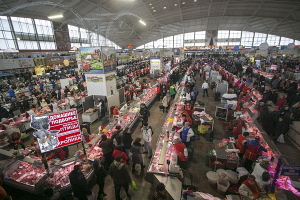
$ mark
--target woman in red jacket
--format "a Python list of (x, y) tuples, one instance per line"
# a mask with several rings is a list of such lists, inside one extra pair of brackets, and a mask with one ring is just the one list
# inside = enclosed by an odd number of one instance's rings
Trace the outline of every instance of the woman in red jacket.
[(125, 153), (124, 153), (121, 145), (119, 145), (115, 147), (115, 149), (112, 154), (112, 155), (115, 160), (117, 155), (122, 155), (123, 159), (122, 160), (123, 163), (127, 163), (125, 162), (129, 159), (128, 158)]
[(275, 106), (279, 106), (280, 108), (284, 107), (284, 106), (287, 102), (285, 96), (284, 95), (280, 95), (280, 96), (277, 101), (275, 105)]
[(180, 168), (185, 169), (186, 169), (186, 162), (188, 159), (188, 152), (186, 147), (184, 143), (182, 143), (181, 138), (177, 138), (176, 141), (176, 143), (174, 145), (175, 150), (178, 156), (178, 163), (180, 167)]

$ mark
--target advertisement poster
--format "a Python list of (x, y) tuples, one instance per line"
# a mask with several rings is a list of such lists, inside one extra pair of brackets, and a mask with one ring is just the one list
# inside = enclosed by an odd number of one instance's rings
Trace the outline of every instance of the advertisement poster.
[(35, 131), (33, 134), (37, 139), (41, 152), (42, 153), (48, 152), (62, 147), (70, 145), (75, 144), (82, 141), (79, 123), (78, 119), (77, 110), (72, 110), (45, 116), (39, 116), (31, 115), (31, 121), (30, 125)]
[(84, 48), (80, 48), (80, 53), (83, 70), (84, 72), (103, 73), (104, 73), (101, 54), (101, 47), (82, 47)]
[(104, 70), (105, 73), (111, 72), (116, 70), (116, 53), (114, 47), (102, 47), (102, 55)]
[(103, 78), (95, 76), (91, 76), (93, 77), (87, 77), (87, 82), (103, 82)]
[(34, 63), (32, 58), (21, 58), (23, 59), (18, 59), (18, 63), (20, 68), (22, 68), (35, 67)]
[(46, 62), (45, 58), (35, 58), (33, 59), (34, 61), (35, 66), (37, 66), (41, 65), (46, 66)]
[(150, 49), (150, 59), (160, 59), (160, 49)]
[(160, 59), (152, 59), (150, 60), (151, 70), (160, 70), (161, 68), (161, 63)]
[(50, 65), (50, 66), (59, 64), (63, 64), (64, 58), (62, 57), (50, 57), (52, 58), (48, 58), (44, 59), (46, 60), (46, 65)]
[(214, 46), (217, 42), (218, 41), (217, 37), (218, 31), (216, 30), (212, 30), (210, 31), (206, 31), (205, 45), (208, 46)]

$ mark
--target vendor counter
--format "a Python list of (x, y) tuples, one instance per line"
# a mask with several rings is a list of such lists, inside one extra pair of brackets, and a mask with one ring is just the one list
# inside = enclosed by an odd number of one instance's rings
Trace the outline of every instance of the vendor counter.
[(86, 112), (82, 114), (82, 121), (85, 122), (93, 123), (94, 122), (98, 119), (98, 110), (94, 111), (96, 112), (88, 112), (88, 113)]

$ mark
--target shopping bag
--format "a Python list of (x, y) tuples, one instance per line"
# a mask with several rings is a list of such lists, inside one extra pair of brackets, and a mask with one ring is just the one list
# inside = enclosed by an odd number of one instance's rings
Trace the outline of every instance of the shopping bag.
[(132, 180), (132, 184), (131, 184), (133, 189), (136, 191), (137, 189), (136, 183)]
[(135, 191), (132, 186), (133, 185), (129, 185), (128, 193), (131, 197), (135, 195)]
[(284, 135), (282, 133), (277, 139), (277, 141), (281, 143), (285, 143), (284, 139)]

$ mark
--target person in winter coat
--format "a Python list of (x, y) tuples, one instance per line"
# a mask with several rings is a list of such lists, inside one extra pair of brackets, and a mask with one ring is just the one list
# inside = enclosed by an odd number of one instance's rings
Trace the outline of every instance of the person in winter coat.
[(176, 141), (176, 143), (174, 145), (175, 150), (178, 156), (178, 164), (182, 169), (186, 169), (186, 162), (188, 159), (188, 153), (187, 148), (184, 143), (183, 144), (181, 138), (177, 138)]
[(151, 159), (152, 157), (152, 129), (148, 124), (148, 123), (143, 125), (141, 130), (142, 132), (144, 143), (145, 152), (143, 153), (148, 153), (148, 159)]
[(132, 146), (132, 163), (133, 161), (132, 169), (132, 173), (136, 172), (135, 167), (136, 164), (140, 164), (141, 166), (142, 171), (145, 167), (143, 164), (143, 157), (142, 159), (143, 150), (142, 146), (140, 142), (141, 142), (141, 138), (137, 137), (134, 142)]
[(257, 184), (255, 180), (255, 176), (251, 175), (249, 175), (247, 180), (244, 181), (239, 188), (240, 198), (246, 200), (254, 199), (258, 199), (260, 194), (260, 191), (262, 191), (262, 187), (261, 189), (258, 184)]
[(279, 108), (283, 108), (284, 106), (287, 102), (287, 101), (284, 95), (280, 95), (280, 96), (275, 105), (275, 106), (279, 106)]
[(165, 85), (163, 85), (161, 90), (162, 96), (163, 98), (167, 93), (167, 89)]
[(285, 128), (286, 124), (283, 120), (283, 115), (280, 115), (277, 124), (276, 122), (275, 135), (274, 142), (276, 143), (278, 138), (280, 135), (285, 133), (286, 127)]
[(156, 187), (156, 188), (153, 195), (152, 200), (168, 200), (168, 193), (165, 188), (165, 185), (163, 183), (159, 183)]
[(140, 113), (140, 117), (142, 120), (142, 124), (148, 123), (148, 119), (150, 111), (149, 113), (149, 111), (144, 103), (142, 103), (141, 106)]
[(240, 150), (239, 157), (242, 158), (243, 158), (243, 156), (246, 150), (247, 138), (245, 137), (249, 136), (249, 133), (247, 132), (243, 132), (245, 133), (240, 134), (237, 139), (236, 149), (239, 149)]
[(119, 146), (116, 146), (114, 151), (113, 151), (112, 155), (114, 159), (115, 160), (116, 160), (116, 156), (118, 155), (122, 155), (122, 159), (123, 161), (121, 162), (125, 163), (127, 163), (125, 162), (129, 159), (128, 158), (125, 153), (124, 153), (121, 145), (117, 145)]
[(169, 104), (171, 100), (169, 93), (168, 95), (167, 93), (165, 97), (164, 95), (162, 102), (163, 108), (163, 112), (165, 112), (166, 110), (166, 113), (169, 106)]
[(192, 100), (194, 105), (197, 99), (198, 94), (198, 90), (195, 88), (197, 87), (195, 87), (192, 94)]
[(246, 147), (247, 145), (247, 149), (244, 155), (245, 159), (246, 157), (245, 168), (250, 172), (252, 172), (252, 164), (257, 158), (262, 151), (267, 152), (267, 151), (260, 143), (260, 136), (255, 136), (255, 139), (247, 142)]
[(261, 120), (263, 129), (267, 132), (268, 135), (272, 135), (274, 132), (275, 122), (273, 118), (273, 116), (269, 111), (267, 107), (264, 107), (263, 110), (263, 112), (261, 112)]
[(278, 100), (278, 93), (273, 90), (272, 89), (269, 96), (269, 100), (273, 102), (275, 105)]
[(106, 164), (109, 166), (110, 166), (110, 165), (113, 161), (112, 153), (113, 151), (113, 143), (111, 139), (107, 138), (107, 136), (103, 134), (101, 137), (101, 140), (99, 144), (99, 147), (102, 148), (103, 155), (105, 159)]
[(300, 91), (299, 90), (295, 93), (297, 94), (293, 94), (290, 99), (289, 106), (291, 107), (295, 104), (300, 101)]
[(157, 100), (158, 101), (160, 101), (160, 95), (161, 93), (160, 86), (159, 84), (156, 88)]
[(116, 200), (121, 200), (120, 195), (121, 187), (123, 187), (126, 193), (128, 198), (130, 199), (131, 197), (128, 192), (129, 186), (130, 185), (132, 181), (128, 170), (127, 169), (126, 165), (122, 162), (122, 155), (117, 155), (116, 158), (116, 160), (112, 162), (109, 168), (109, 173), (113, 180), (115, 188), (115, 196)]
[(80, 165), (76, 165), (75, 164), (74, 169), (69, 175), (69, 178), (72, 189), (74, 196), (81, 200), (88, 200), (87, 195), (91, 195), (92, 193), (92, 192), (88, 187), (88, 185), (85, 177), (82, 172), (82, 166)]
[(181, 129), (176, 132), (181, 133), (181, 138), (183, 143), (188, 147), (190, 142), (190, 137), (194, 136), (194, 133), (191, 127), (190, 126), (189, 122), (185, 122), (185, 126), (181, 128)]
[(128, 158), (129, 155), (130, 150), (131, 152), (131, 147), (133, 140), (131, 134), (131, 132), (129, 128), (126, 128), (123, 133), (122, 136), (122, 143), (125, 150), (125, 152)]
[(170, 86), (170, 90), (171, 98), (174, 99), (177, 92), (176, 91), (175, 86)]
[(272, 83), (272, 89), (278, 89), (279, 85), (279, 80), (280, 82), (279, 77), (277, 77)]
[(106, 174), (105, 170), (101, 163), (100, 159), (94, 159), (93, 164), (94, 171), (96, 179), (96, 182), (99, 187), (99, 191), (98, 193), (97, 200), (101, 200), (104, 197), (108, 195), (105, 193), (104, 192), (104, 186)]

